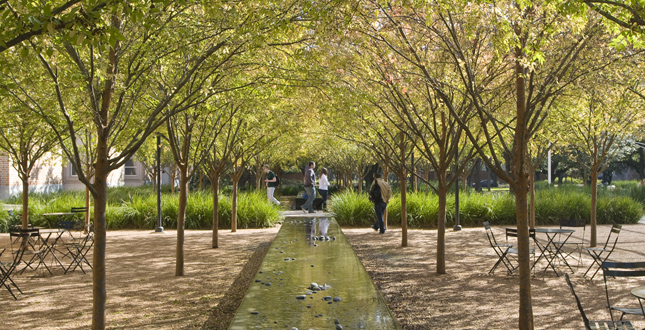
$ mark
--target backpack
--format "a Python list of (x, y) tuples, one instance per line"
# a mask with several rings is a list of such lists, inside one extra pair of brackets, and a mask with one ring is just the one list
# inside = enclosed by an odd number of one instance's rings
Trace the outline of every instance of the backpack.
[(275, 184), (276, 186), (280, 185), (280, 180), (278, 176), (277, 175), (276, 173), (275, 178), (276, 179)]
[(376, 203), (382, 201), (381, 198), (381, 191), (380, 187), (376, 182), (371, 188), (369, 192), (369, 197), (368, 197), (371, 202)]

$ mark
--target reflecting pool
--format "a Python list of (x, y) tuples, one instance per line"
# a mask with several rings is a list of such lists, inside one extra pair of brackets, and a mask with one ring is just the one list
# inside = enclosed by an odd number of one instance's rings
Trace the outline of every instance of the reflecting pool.
[(331, 218), (287, 218), (272, 244), (231, 325), (230, 329), (323, 329), (348, 329), (401, 329), (389, 310), (337, 223)]

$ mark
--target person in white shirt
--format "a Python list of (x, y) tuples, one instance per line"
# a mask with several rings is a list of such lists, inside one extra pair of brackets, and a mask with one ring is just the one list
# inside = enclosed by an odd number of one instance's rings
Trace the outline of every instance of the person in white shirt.
[(322, 168), (321, 173), (319, 179), (319, 188), (318, 190), (322, 197), (322, 207), (325, 212), (327, 208), (327, 200), (328, 194), (329, 182), (327, 178), (327, 170), (326, 168)]

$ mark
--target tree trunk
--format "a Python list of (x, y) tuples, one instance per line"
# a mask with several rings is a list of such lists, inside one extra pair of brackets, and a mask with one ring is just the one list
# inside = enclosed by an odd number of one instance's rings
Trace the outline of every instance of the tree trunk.
[(405, 171), (403, 171), (400, 176), (401, 192), (401, 219), (402, 241), (402, 247), (407, 247), (407, 211), (406, 188), (407, 182), (405, 174)]
[[(520, 292), (520, 310), (519, 329), (525, 330), (534, 329), (532, 308), (531, 287), (530, 261), (529, 246), (528, 216), (527, 211), (528, 206), (527, 197), (527, 190), (526, 186), (520, 186), (516, 192), (516, 214), (517, 218), (518, 242), (519, 276)], [(517, 180), (522, 181), (526, 182), (526, 180)]]
[(597, 212), (596, 208), (597, 202), (597, 187), (598, 171), (598, 167), (594, 164), (591, 169), (591, 195), (590, 218), (590, 227), (591, 231), (590, 236), (590, 247), (596, 247), (597, 243)]
[(110, 173), (108, 161), (108, 146), (107, 141), (100, 139), (97, 143), (97, 157), (95, 167), (94, 181), (93, 185), (95, 193), (94, 200), (94, 222), (93, 273), (93, 308), (92, 329), (96, 330), (105, 329), (105, 316), (107, 296), (106, 291), (106, 270), (105, 263), (106, 241), (106, 215), (107, 193), (107, 179)]
[(437, 263), (436, 270), (437, 274), (446, 274), (445, 250), (446, 210), (448, 187), (446, 186), (445, 171), (442, 173), (438, 173), (438, 177), (439, 181), (438, 186), (438, 211), (437, 234)]
[(529, 178), (530, 200), (530, 212), (529, 225), (530, 229), (535, 229), (535, 185), (534, 187), (535, 181), (535, 177), (534, 172), (531, 168), (531, 170), (529, 173)]
[(28, 201), (29, 195), (29, 177), (28, 176), (22, 178), (22, 210), (21, 227), (24, 231), (28, 228), (29, 218), (29, 205)]
[(234, 179), (233, 182), (231, 201), (232, 206), (231, 219), (231, 232), (236, 232), (237, 230), (237, 205), (238, 185), (238, 181)]
[(177, 226), (177, 235), (176, 258), (176, 263), (175, 276), (184, 276), (184, 241), (185, 217), (187, 204), (188, 188), (188, 167), (186, 163), (185, 165), (179, 167), (180, 171), (180, 184)]
[(531, 284), (529, 244), (528, 217), (527, 210), (528, 176), (526, 163), (527, 147), (529, 137), (526, 132), (528, 128), (526, 105), (525, 84), (525, 70), (520, 60), (524, 57), (523, 47), (516, 47), (515, 77), (516, 89), (516, 106), (517, 120), (514, 134), (513, 155), (515, 162), (512, 167), (506, 167), (512, 169), (516, 182), (516, 187), (510, 186), (515, 189), (516, 205), (516, 214), (518, 234), (518, 255), (520, 296), (519, 303), (519, 330), (534, 330), (534, 323), (532, 309)]
[(219, 217), (218, 213), (219, 195), (219, 184), (220, 178), (219, 173), (214, 175), (210, 178), (211, 180), (211, 187), (213, 198), (213, 214), (212, 237), (212, 248), (218, 248), (218, 235)]
[(86, 234), (89, 232), (90, 211), (91, 202), (90, 195), (90, 191), (88, 187), (86, 187), (85, 192), (85, 205), (86, 211), (84, 216), (85, 228), (84, 230)]

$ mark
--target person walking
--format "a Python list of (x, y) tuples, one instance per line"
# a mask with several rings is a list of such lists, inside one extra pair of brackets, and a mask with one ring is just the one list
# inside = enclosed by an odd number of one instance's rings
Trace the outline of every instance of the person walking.
[(278, 184), (277, 182), (277, 178), (274, 172), (270, 170), (270, 168), (268, 164), (264, 164), (266, 165), (263, 165), (263, 169), (266, 174), (266, 179), (264, 180), (267, 186), (267, 195), (269, 202), (272, 202), (279, 206), (281, 203), (276, 199), (275, 199), (273, 195), (276, 188)]
[(322, 168), (321, 173), (319, 179), (319, 187), (318, 191), (322, 197), (322, 207), (324, 211), (327, 211), (327, 201), (329, 185), (330, 185), (328, 180), (327, 175), (328, 172), (326, 168)]
[(374, 207), (376, 215), (376, 221), (372, 227), (375, 231), (379, 231), (381, 235), (385, 233), (385, 229), (384, 225), (383, 216), (390, 199), (392, 194), (390, 185), (382, 179), (381, 173), (376, 173), (374, 181), (370, 189), (369, 194), (369, 199), (374, 203)]
[(306, 213), (315, 213), (313, 206), (314, 201), (316, 197), (316, 192), (315, 188), (316, 182), (315, 174), (314, 170), (315, 166), (315, 162), (311, 161), (310, 160), (308, 169), (305, 171), (304, 180), (304, 185), (305, 191), (308, 197), (304, 205), (302, 206), (302, 210)]

